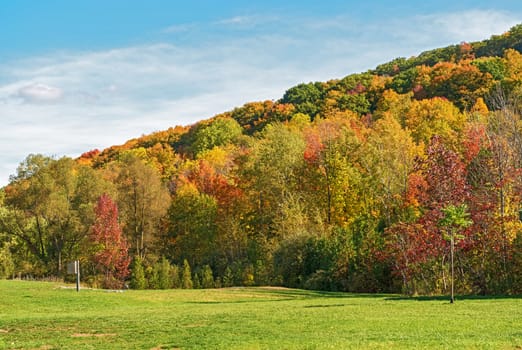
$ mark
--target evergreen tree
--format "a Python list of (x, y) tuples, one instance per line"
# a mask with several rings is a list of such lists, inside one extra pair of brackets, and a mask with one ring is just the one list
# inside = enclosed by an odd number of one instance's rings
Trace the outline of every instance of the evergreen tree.
[(161, 289), (168, 289), (172, 288), (171, 271), (171, 266), (168, 260), (164, 257), (160, 260), (160, 261), (156, 263), (158, 283), (158, 288)]
[(234, 279), (233, 274), (231, 269), (227, 265), (227, 267), (225, 270), (224, 275), (222, 281), (222, 286), (225, 287), (229, 287), (233, 286), (234, 282)]
[(145, 289), (147, 285), (147, 282), (145, 276), (142, 259), (138, 256), (136, 256), (133, 261), (131, 267), (131, 271), (130, 288), (135, 289)]
[(191, 269), (189, 264), (187, 260), (185, 259), (183, 263), (182, 279), (181, 283), (181, 287), (184, 289), (192, 289), (193, 287), (193, 283), (191, 273)]
[(214, 282), (213, 273), (211, 268), (209, 265), (205, 265), (203, 269), (201, 279), (202, 279), (201, 286), (201, 287), (206, 289), (210, 288), (214, 288)]
[(193, 288), (196, 289), (201, 289), (201, 281), (198, 273), (197, 272), (194, 274), (193, 281)]
[(175, 265), (171, 265), (170, 273), (170, 277), (172, 285), (172, 288), (182, 288), (180, 274), (180, 270), (178, 266), (178, 265), (173, 264)]

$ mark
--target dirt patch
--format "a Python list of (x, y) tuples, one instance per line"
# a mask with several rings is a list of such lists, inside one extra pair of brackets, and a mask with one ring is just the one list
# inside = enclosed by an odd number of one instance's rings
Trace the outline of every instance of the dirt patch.
[(117, 336), (117, 334), (113, 333), (76, 333), (71, 336), (73, 337), (79, 338), (94, 337), (110, 337)]
[(9, 331), (4, 329), (0, 329), (0, 334), (10, 333), (9, 332)]
[(194, 328), (203, 327), (207, 325), (208, 324), (202, 323), (197, 323), (193, 324), (190, 324), (184, 325), (181, 327), (188, 328)]

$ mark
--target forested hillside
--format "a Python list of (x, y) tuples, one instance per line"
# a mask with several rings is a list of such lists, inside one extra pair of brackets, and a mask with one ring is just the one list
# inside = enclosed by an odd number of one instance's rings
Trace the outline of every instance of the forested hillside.
[(79, 258), (84, 282), (95, 286), (120, 287), (125, 280), (134, 288), (202, 288), (238, 285), (279, 285), (302, 288), (367, 292), (395, 292), (427, 294), (448, 293), (449, 287), (451, 239), (455, 244), (456, 290), (460, 293), (489, 294), (522, 293), (522, 24), (508, 32), (480, 42), (459, 44), (422, 53), (417, 57), (399, 58), (367, 72), (325, 82), (303, 83), (291, 88), (277, 101), (252, 102), (191, 126), (180, 126), (134, 139), (120, 146), (90, 151), (75, 159), (30, 155), (20, 166), (0, 197), (0, 277), (27, 276), (39, 277), (65, 276), (65, 263)]

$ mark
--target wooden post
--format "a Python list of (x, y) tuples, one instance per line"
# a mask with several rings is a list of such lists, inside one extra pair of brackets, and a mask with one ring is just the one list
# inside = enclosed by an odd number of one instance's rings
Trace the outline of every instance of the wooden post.
[(80, 290), (80, 264), (79, 260), (77, 260), (75, 261), (76, 279), (76, 291), (79, 292)]

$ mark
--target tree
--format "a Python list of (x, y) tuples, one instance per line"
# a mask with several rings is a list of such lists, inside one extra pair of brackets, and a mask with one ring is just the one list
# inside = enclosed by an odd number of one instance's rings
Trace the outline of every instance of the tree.
[(214, 288), (214, 282), (213, 273), (211, 268), (209, 265), (205, 265), (202, 272), (201, 281), (201, 287), (205, 289), (212, 288)]
[(222, 279), (222, 283), (223, 287), (232, 287), (234, 284), (234, 276), (232, 271), (230, 267), (228, 266), (227, 266), (224, 272), (223, 278)]
[(156, 238), (160, 235), (161, 229), (161, 221), (165, 216), (170, 203), (170, 198), (168, 190), (161, 180), (161, 176), (157, 169), (148, 164), (133, 153), (128, 153), (123, 155), (120, 162), (116, 165), (118, 174), (115, 183), (118, 190), (118, 204), (121, 211), (122, 226), (125, 234), (131, 244), (132, 252), (144, 259), (149, 252), (153, 249)]
[(284, 95), (281, 101), (283, 103), (290, 103), (294, 105), (296, 109), (296, 111), (305, 114), (307, 114), (313, 118), (314, 118), (321, 108), (319, 107), (321, 98), (324, 92), (324, 89), (321, 83), (311, 83), (305, 84), (303, 83), (298, 85), (287, 90)]
[(438, 224), (446, 230), (446, 236), (445, 238), (450, 240), (450, 253), (451, 275), (451, 297), (450, 302), (454, 304), (454, 259), (455, 241), (464, 237), (458, 234), (459, 232), (471, 225), (472, 221), (469, 219), (469, 215), (467, 207), (464, 203), (457, 206), (453, 205), (449, 205), (442, 209), (443, 217)]
[(107, 194), (103, 194), (99, 199), (95, 211), (96, 219), (91, 229), (91, 239), (94, 246), (94, 253), (92, 258), (97, 268), (104, 276), (103, 284), (105, 288), (121, 288), (125, 279), (129, 274), (129, 268), (130, 259), (128, 255), (128, 245), (120, 227), (118, 220), (118, 209), (116, 204)]
[(212, 262), (213, 257), (216, 253), (216, 245), (215, 245), (217, 230), (216, 224), (217, 216), (217, 201), (213, 197), (206, 194), (200, 193), (192, 183), (181, 184), (176, 190), (169, 212), (169, 227), (167, 235), (165, 238), (164, 252), (171, 261), (180, 261), (187, 260), (191, 266), (198, 267)]
[(145, 278), (145, 271), (144, 273), (143, 263), (140, 257), (136, 256), (133, 260), (130, 268), (131, 270), (130, 288), (135, 289), (145, 289), (147, 286), (147, 282)]
[(189, 264), (186, 258), (183, 262), (182, 278), (181, 283), (181, 287), (184, 289), (192, 289), (193, 287), (193, 283), (190, 265)]
[(4, 279), (10, 277), (14, 271), (14, 263), (12, 254), (10, 250), (10, 246), (9, 244), (5, 244), (1, 245), (1, 241), (0, 244), (0, 279)]
[(173, 287), (174, 278), (173, 280), (172, 266), (169, 261), (165, 257), (161, 257), (161, 258), (153, 264), (151, 276), (149, 280), (149, 288), (154, 289), (169, 289)]
[(200, 123), (196, 129), (192, 146), (193, 152), (196, 156), (207, 150), (210, 150), (217, 146), (222, 146), (232, 142), (242, 134), (242, 129), (238, 122), (231, 118), (217, 118), (207, 125)]
[(428, 145), (430, 141), (434, 136), (438, 136), (447, 144), (457, 144), (461, 133), (465, 124), (466, 116), (458, 110), (452, 102), (440, 97), (436, 97), (417, 101), (413, 101), (410, 108), (405, 117), (405, 127), (411, 130), (411, 134), (415, 141), (420, 144)]
[(40, 155), (31, 155), (19, 166), (17, 175), (11, 178), (10, 184), (6, 187), (5, 205), (0, 213), (0, 229), (11, 237), (15, 237), (17, 248), (26, 251), (28, 260), (33, 266), (33, 273), (41, 275), (49, 274), (58, 275), (63, 272), (64, 262), (69, 259), (76, 259), (82, 255), (82, 246), (85, 242), (94, 217), (93, 207), (99, 195), (110, 186), (92, 169), (79, 165), (69, 158), (63, 157), (58, 160)]

